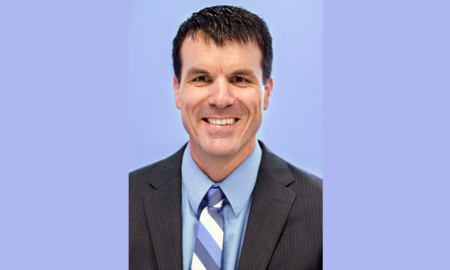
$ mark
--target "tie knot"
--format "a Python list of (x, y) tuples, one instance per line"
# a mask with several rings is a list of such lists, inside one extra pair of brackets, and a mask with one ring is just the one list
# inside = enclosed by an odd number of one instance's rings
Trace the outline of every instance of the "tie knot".
[(218, 187), (212, 187), (208, 192), (207, 197), (208, 195), (207, 202), (208, 200), (207, 205), (208, 207), (221, 208), (224, 200), (225, 196), (221, 189)]

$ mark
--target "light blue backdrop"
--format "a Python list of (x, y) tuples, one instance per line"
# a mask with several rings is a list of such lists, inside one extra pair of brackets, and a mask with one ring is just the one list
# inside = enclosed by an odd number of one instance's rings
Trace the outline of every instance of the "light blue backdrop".
[(261, 140), (275, 153), (298, 167), (305, 169), (322, 177), (323, 128), (322, 83), (322, 1), (290, 1), (280, 5), (280, 1), (195, 1), (154, 1), (134, 0), (130, 2), (129, 33), (129, 170), (131, 171), (169, 156), (177, 150), (189, 139), (182, 125), (180, 111), (175, 107), (172, 86), (172, 78), (173, 74), (171, 52), (173, 39), (180, 24), (193, 13), (207, 6), (222, 5), (233, 5), (243, 7), (263, 18), (268, 25), (273, 37), (274, 55), (273, 71), (274, 87), (269, 108), (264, 114), (263, 123), (257, 137)]

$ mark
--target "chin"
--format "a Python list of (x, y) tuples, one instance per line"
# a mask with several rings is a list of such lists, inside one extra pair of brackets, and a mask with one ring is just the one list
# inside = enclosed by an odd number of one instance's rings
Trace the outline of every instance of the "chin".
[(205, 145), (202, 145), (202, 149), (210, 156), (215, 157), (219, 157), (223, 158), (230, 157), (234, 156), (239, 150), (240, 149), (237, 145), (233, 143), (228, 140), (211, 140), (213, 141), (208, 141), (203, 144)]

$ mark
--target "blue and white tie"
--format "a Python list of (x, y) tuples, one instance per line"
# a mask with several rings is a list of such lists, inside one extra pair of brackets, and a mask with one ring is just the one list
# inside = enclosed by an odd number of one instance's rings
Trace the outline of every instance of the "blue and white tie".
[(222, 212), (222, 207), (225, 196), (219, 187), (212, 187), (208, 192), (208, 202), (206, 207), (202, 211), (200, 217), (195, 247), (191, 267), (192, 270), (221, 270), (224, 229), (224, 220)]

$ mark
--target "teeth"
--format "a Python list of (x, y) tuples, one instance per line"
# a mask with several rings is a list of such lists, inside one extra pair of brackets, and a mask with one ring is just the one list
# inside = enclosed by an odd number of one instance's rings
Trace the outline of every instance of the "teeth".
[(236, 119), (234, 118), (220, 119), (216, 119), (208, 118), (207, 120), (210, 124), (219, 125), (230, 125), (236, 122)]

